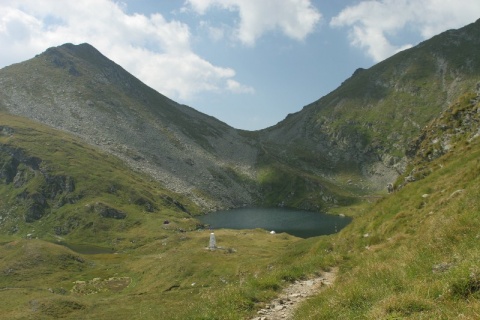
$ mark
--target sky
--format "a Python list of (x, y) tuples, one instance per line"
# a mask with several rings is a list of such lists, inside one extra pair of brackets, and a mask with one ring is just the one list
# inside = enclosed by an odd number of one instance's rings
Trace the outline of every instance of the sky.
[(29, 59), (51, 47), (69, 43), (89, 43), (148, 85), (169, 98), (212, 116), (238, 129), (257, 130), (271, 126), (335, 89), (359, 67), (367, 68), (402, 50), (409, 48), (446, 30), (459, 28), (480, 19), (480, 0), (143, 0), (0, 0), (0, 68)]

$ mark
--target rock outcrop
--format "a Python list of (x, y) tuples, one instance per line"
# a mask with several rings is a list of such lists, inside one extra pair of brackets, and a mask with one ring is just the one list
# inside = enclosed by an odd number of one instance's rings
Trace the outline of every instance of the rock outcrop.
[[(47, 214), (50, 207), (60, 208), (67, 203), (73, 203), (82, 198), (78, 195), (72, 196), (72, 194), (75, 190), (75, 183), (73, 178), (69, 176), (57, 175), (51, 175), (48, 170), (42, 166), (42, 160), (38, 158), (27, 156), (23, 150), (0, 144), (0, 183), (7, 184), (12, 184), (14, 188), (20, 190), (15, 198), (17, 205), (25, 207), (24, 214), (24, 220), (29, 223), (37, 221)], [(30, 183), (36, 186), (28, 189)]]

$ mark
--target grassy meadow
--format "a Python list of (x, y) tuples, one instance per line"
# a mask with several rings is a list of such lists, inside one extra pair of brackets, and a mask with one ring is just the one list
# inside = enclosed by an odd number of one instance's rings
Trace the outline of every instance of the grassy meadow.
[[(254, 313), (257, 307), (275, 295), (282, 285), (319, 269), (300, 266), (291, 267), (291, 261), (303, 257), (310, 250), (307, 242), (285, 234), (271, 235), (263, 230), (220, 230), (216, 232), (218, 245), (224, 249), (213, 251), (207, 250), (210, 231), (199, 228), (195, 215), (200, 214), (199, 208), (188, 200), (170, 192), (142, 174), (133, 172), (115, 158), (86, 145), (74, 137), (21, 118), (3, 114), (0, 118), (2, 153), (2, 172), (9, 172), (5, 168), (12, 165), (12, 153), (25, 160), (18, 165), (16, 178), (9, 182), (3, 177), (0, 186), (2, 201), (0, 205), (1, 227), (0, 244), (0, 293), (3, 303), (0, 308), (1, 314), (10, 319), (88, 318), (95, 319), (158, 319), (159, 314), (166, 319), (239, 319)], [(68, 177), (75, 182), (73, 189), (46, 197), (45, 213), (37, 220), (26, 223), (24, 212), (29, 210), (30, 196), (49, 194), (56, 177)], [(72, 250), (62, 244), (96, 246), (116, 253), (84, 254)], [(126, 218), (103, 217), (98, 208), (106, 207), (125, 213)], [(38, 168), (30, 163), (39, 163)]]

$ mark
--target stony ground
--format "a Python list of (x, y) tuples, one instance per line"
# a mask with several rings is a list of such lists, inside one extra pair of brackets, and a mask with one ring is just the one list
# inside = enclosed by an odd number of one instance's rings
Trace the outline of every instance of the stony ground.
[(335, 268), (327, 272), (325, 272), (320, 276), (306, 280), (297, 281), (284, 289), (280, 295), (269, 303), (262, 309), (258, 311), (258, 315), (250, 320), (265, 320), (292, 319), (294, 311), (298, 305), (321, 290), (333, 284), (338, 270)]

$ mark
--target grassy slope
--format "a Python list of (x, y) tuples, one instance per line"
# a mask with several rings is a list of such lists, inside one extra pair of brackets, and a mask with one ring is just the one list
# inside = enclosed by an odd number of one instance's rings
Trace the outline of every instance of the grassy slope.
[[(1, 314), (10, 319), (32, 317), (38, 319), (60, 316), (72, 318), (113, 319), (156, 319), (160, 316), (164, 319), (239, 319), (251, 312), (256, 302), (269, 300), (280, 285), (278, 278), (288, 276), (276, 262), (274, 257), (280, 255), (291, 245), (300, 240), (284, 235), (274, 237), (263, 231), (250, 231), (246, 232), (220, 231), (216, 233), (219, 245), (236, 249), (211, 251), (205, 250), (209, 235), (209, 231), (197, 231), (184, 234), (174, 234), (162, 240), (156, 240), (135, 250), (126, 250), (119, 254), (89, 255), (80, 255), (60, 246), (38, 240), (21, 240), (11, 241), (0, 246), (0, 267), (4, 274), (0, 283), (0, 298), (9, 303), (0, 305)], [(105, 280), (113, 278), (127, 279), (128, 286), (116, 289)], [(86, 288), (79, 290), (74, 281), (87, 281)], [(95, 285), (94, 278), (100, 278)]]
[[(10, 319), (32, 318), (157, 319), (160, 315), (166, 319), (241, 319), (252, 315), (289, 282), (334, 266), (340, 266), (339, 277), (334, 287), (311, 299), (297, 311), (297, 319), (341, 319), (452, 318), (461, 313), (472, 320), (480, 313), (479, 293), (480, 281), (478, 238), (480, 227), (478, 218), (480, 203), (480, 141), (457, 139), (455, 150), (426, 165), (431, 173), (421, 180), (406, 185), (399, 191), (372, 204), (367, 202), (344, 210), (358, 216), (351, 225), (336, 235), (303, 240), (282, 234), (273, 236), (261, 230), (240, 231), (222, 230), (216, 232), (218, 244), (226, 249), (212, 252), (204, 249), (208, 242), (209, 230), (180, 232), (174, 227), (193, 228), (196, 223), (182, 212), (160, 201), (154, 203), (163, 209), (147, 214), (137, 205), (129, 203), (132, 193), (151, 199), (164, 198), (154, 196), (165, 191), (158, 186), (131, 173), (113, 158), (80, 144), (73, 138), (19, 118), (3, 115), (0, 121), (15, 129), (14, 136), (0, 136), (2, 144), (14, 145), (42, 158), (52, 174), (66, 171), (77, 180), (75, 192), (82, 191), (85, 195), (80, 202), (58, 209), (79, 216), (85, 214), (80, 208), (99, 199), (128, 213), (127, 221), (102, 220), (104, 229), (86, 233), (80, 229), (63, 237), (67, 241), (115, 245), (120, 254), (83, 255), (45, 240), (56, 240), (46, 229), (57, 212), (53, 211), (37, 222), (21, 224), (18, 233), (10, 235), (3, 233), (0, 239), (0, 298), (6, 302), (0, 305), (1, 314)], [(104, 189), (115, 183), (122, 192), (114, 197)], [(1, 185), (2, 195), (18, 192), (11, 186)], [(41, 239), (25, 239), (26, 233), (33, 230)], [(162, 221), (167, 218), (173, 220), (171, 225), (162, 227)], [(47, 134), (49, 145), (39, 144)], [(128, 225), (129, 218), (140, 222)]]
[(480, 270), (477, 262), (480, 257), (479, 239), (480, 189), (480, 142), (478, 138), (469, 142), (465, 140), (457, 143), (455, 150), (432, 162), (422, 165), (428, 167), (430, 174), (421, 180), (407, 185), (399, 191), (381, 200), (363, 212), (352, 225), (342, 231), (341, 235), (332, 242), (332, 254), (336, 256), (341, 267), (340, 276), (335, 286), (312, 300), (297, 312), (297, 319), (452, 319), (462, 314), (465, 319), (477, 319), (480, 314)]
[[(1, 114), (0, 126), (9, 128), (9, 133), (0, 135), (0, 144), (22, 151), (25, 156), (41, 158), (41, 170), (49, 176), (69, 176), (75, 180), (75, 190), (67, 195), (76, 201), (56, 207), (57, 198), (47, 200), (50, 204), (47, 213), (37, 221), (28, 223), (23, 219), (25, 209), (17, 201), (17, 196), (26, 190), (30, 193), (41, 193), (45, 185), (44, 177), (38, 169), (21, 187), (2, 180), (0, 187), (1, 201), (0, 208), (2, 217), (0, 243), (0, 299), (7, 302), (0, 305), (1, 316), (11, 319), (35, 318), (44, 319), (63, 317), (100, 319), (157, 319), (160, 314), (166, 319), (236, 319), (252, 313), (258, 302), (266, 301), (275, 294), (284, 279), (293, 279), (303, 274), (302, 270), (290, 267), (289, 248), (302, 245), (302, 240), (286, 235), (272, 236), (263, 230), (237, 231), (217, 231), (217, 243), (226, 249), (212, 252), (205, 250), (209, 237), (209, 230), (195, 230), (196, 221), (175, 206), (167, 197), (179, 200), (190, 212), (195, 213), (196, 208), (186, 199), (170, 193), (140, 174), (131, 172), (115, 158), (85, 145), (73, 137), (19, 117)], [(119, 254), (83, 255), (58, 244), (58, 239), (71, 244), (87, 243), (115, 249)], [(126, 219), (103, 218), (90, 208), (99, 202), (126, 213)], [(77, 224), (66, 234), (56, 234), (54, 227), (73, 221)], [(146, 212), (144, 205), (146, 199), (156, 208), (153, 212)], [(304, 248), (296, 252), (292, 258), (303, 252)], [(167, 219), (171, 222), (167, 226), (162, 223)], [(8, 156), (3, 153), (2, 164)]]
[[(480, 44), (477, 36), (480, 29), (480, 20), (459, 30), (451, 30), (424, 42), (418, 46), (401, 52), (366, 70), (358, 70), (338, 88), (297, 113), (290, 115), (277, 125), (259, 132), (267, 139), (264, 147), (293, 168), (302, 169), (307, 172), (332, 178), (331, 182), (344, 189), (349, 189), (354, 183), (358, 184), (359, 188), (350, 190), (353, 194), (361, 195), (372, 190), (384, 190), (387, 183), (391, 182), (396, 174), (392, 167), (383, 180), (380, 173), (369, 177), (371, 168), (367, 165), (379, 160), (402, 171), (406, 145), (416, 136), (426, 124), (466, 91), (475, 87), (480, 78), (480, 64), (477, 57)], [(332, 195), (342, 198), (349, 195), (332, 189)]]
[[(67, 236), (71, 241), (88, 243), (91, 236), (94, 242), (112, 246), (115, 237), (124, 237), (129, 240), (136, 237), (143, 238), (151, 237), (155, 233), (152, 229), (145, 233), (146, 226), (161, 224), (165, 219), (169, 219), (180, 228), (188, 228), (192, 222), (184, 222), (189, 215), (182, 211), (172, 202), (175, 198), (194, 214), (198, 209), (187, 200), (164, 189), (142, 174), (132, 172), (116, 158), (90, 147), (68, 134), (57, 131), (19, 117), (1, 114), (0, 125), (5, 125), (13, 129), (13, 135), (0, 135), (0, 144), (13, 149), (21, 150), (27, 156), (41, 159), (40, 169), (33, 173), (24, 185), (16, 187), (12, 183), (0, 185), (0, 190), (4, 196), (4, 202), (0, 204), (6, 217), (1, 229), (10, 233), (13, 226), (18, 231), (14, 233), (22, 237), (29, 233), (51, 240), (55, 239), (52, 225), (60, 226), (74, 219), (78, 220), (77, 225), (83, 228), (76, 228)], [(22, 192), (39, 193), (49, 188), (45, 176), (51, 177), (60, 176), (73, 177), (75, 189), (69, 194), (65, 205), (58, 205), (58, 198), (48, 199), (49, 205), (43, 218), (31, 224), (18, 219), (8, 219), (9, 213), (5, 208), (12, 208), (17, 215), (22, 216), (22, 201), (16, 201)], [(127, 219), (105, 219), (91, 210), (98, 202), (127, 213)], [(154, 208), (149, 214), (145, 207), (146, 202)], [(27, 173), (32, 168), (24, 168)], [(117, 241), (117, 245), (121, 248), (122, 244)], [(138, 228), (139, 234), (134, 234)]]

